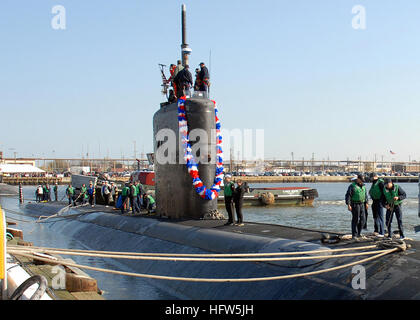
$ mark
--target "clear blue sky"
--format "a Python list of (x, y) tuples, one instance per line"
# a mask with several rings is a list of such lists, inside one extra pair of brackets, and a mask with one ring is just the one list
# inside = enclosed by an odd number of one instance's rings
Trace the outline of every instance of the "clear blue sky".
[[(223, 128), (265, 128), (265, 157), (290, 158), (293, 151), (296, 159), (309, 159), (314, 151), (316, 159), (373, 158), (374, 154), (398, 160), (420, 159), (420, 40), (420, 1), (365, 0), (215, 1), (53, 0), (1, 0), (0, 5), (0, 107), (1, 111), (0, 148), (10, 157), (15, 150), (18, 156), (45, 156), (68, 157), (79, 156), (89, 148), (89, 156), (133, 156), (133, 140), (139, 152), (152, 150), (152, 118), (161, 101), (159, 63), (171, 64), (180, 56), (180, 8), (183, 1), (188, 7), (188, 41), (192, 49), (190, 64), (194, 67), (201, 61), (209, 62), (209, 53), (211, 49), (212, 97), (218, 101)], [(367, 30), (353, 30), (351, 8), (358, 3), (366, 7)], [(51, 26), (51, 7), (59, 4), (66, 8), (66, 30), (54, 30)], [(390, 157), (389, 150), (395, 151), (398, 155)]]

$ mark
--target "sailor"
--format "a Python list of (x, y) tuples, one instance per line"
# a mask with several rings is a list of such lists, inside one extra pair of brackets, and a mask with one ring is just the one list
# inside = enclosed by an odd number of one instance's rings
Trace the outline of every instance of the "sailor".
[(199, 78), (200, 82), (200, 91), (204, 91), (207, 92), (210, 84), (209, 79), (210, 78), (208, 69), (207, 68), (204, 63), (205, 62), (201, 62), (199, 66), (200, 66)]
[(124, 214), (125, 212), (125, 207), (127, 206), (129, 211), (129, 208), (127, 204), (127, 200), (129, 199), (130, 189), (127, 185), (124, 185), (121, 192), (121, 201), (122, 199), (121, 206), (121, 213)]
[(130, 201), (130, 207), (131, 205), (133, 215), (137, 212), (139, 213), (140, 211), (137, 200), (138, 190), (136, 186), (131, 181), (130, 183), (130, 193), (129, 197)]
[(374, 222), (374, 232), (378, 234), (378, 237), (384, 237), (384, 228), (383, 209), (382, 202), (383, 204), (384, 190), (384, 179), (379, 179), (377, 173), (372, 173), (371, 176), (372, 181), (372, 185), (369, 191), (370, 196), (373, 201), (372, 206), (372, 211)]
[(136, 200), (137, 202), (137, 206), (141, 212), (142, 204), (143, 200), (142, 195), (143, 192), (141, 183), (139, 181), (135, 181), (134, 184), (135, 188), (136, 186), (137, 194)]
[(352, 225), (351, 223), (352, 231), (352, 238), (360, 237), (362, 229), (365, 223), (365, 213), (368, 209), (368, 201), (367, 192), (366, 188), (364, 184), (364, 177), (360, 173), (357, 177), (356, 181), (351, 184), (348, 188), (347, 192), (345, 196), (345, 201), (349, 211), (352, 213)]
[(231, 180), (231, 175), (227, 174), (226, 176), (225, 174), (224, 191), (224, 195), (225, 207), (228, 214), (228, 221), (225, 225), (232, 225), (234, 224), (233, 217), (233, 209), (234, 211), (233, 202), (233, 195), (235, 187), (233, 182)]
[(200, 70), (201, 69), (197, 68), (195, 70), (195, 76), (194, 91), (200, 91), (201, 83), (199, 75), (200, 71)]
[(185, 66), (182, 70), (178, 72), (174, 79), (175, 82), (177, 87), (177, 92), (176, 94), (178, 98), (189, 94), (190, 87), (193, 85), (193, 81), (192, 76), (189, 70), (189, 66), (185, 64)]
[(108, 207), (110, 203), (111, 191), (107, 181), (104, 181), (101, 188), (101, 193), (105, 203), (105, 206)]
[(145, 194), (143, 198), (144, 198), (143, 201), (146, 205), (145, 205), (148, 212), (149, 213), (151, 213), (155, 211), (156, 207), (156, 203), (154, 198), (149, 194)]
[(237, 220), (235, 225), (239, 226), (243, 226), (243, 216), (242, 212), (243, 202), (244, 195), (246, 191), (246, 187), (243, 182), (242, 180), (237, 180), (237, 185), (233, 193), (233, 199), (235, 206)]
[(175, 103), (177, 101), (176, 97), (174, 93), (174, 90), (170, 89), (169, 91), (168, 102), (171, 103)]
[(58, 184), (56, 181), (53, 188), (55, 198), (55, 202), (59, 201), (58, 200)]
[(75, 190), (72, 186), (70, 183), (66, 190), (66, 194), (68, 198), (68, 203), (70, 206), (73, 199), (73, 203), (75, 206), (75, 197), (74, 199), (75, 194)]
[(398, 185), (393, 183), (391, 179), (385, 179), (384, 184), (385, 187), (383, 192), (384, 192), (383, 204), (387, 210), (386, 215), (386, 223), (388, 231), (388, 237), (392, 239), (392, 232), (391, 227), (393, 218), (393, 214), (395, 213), (397, 220), (400, 238), (400, 239), (404, 239), (401, 204), (403, 200), (406, 199), (406, 194), (404, 190)]
[(114, 203), (115, 207), (116, 206), (117, 200), (116, 201), (117, 197), (117, 188), (114, 183), (115, 182), (111, 182), (111, 187), (110, 185), (111, 193), (111, 198)]
[(42, 185), (42, 191), (41, 195), (42, 193), (42, 197), (41, 201), (45, 201), (46, 197), (46, 189), (45, 185)]
[(42, 201), (47, 201), (48, 197), (47, 192), (47, 187), (44, 183), (42, 186)]
[(173, 80), (175, 71), (176, 69), (176, 65), (172, 64), (170, 64), (169, 68), (170, 76), (168, 80), (170, 83)]
[(93, 207), (95, 206), (96, 191), (92, 181), (90, 181), (89, 184), (89, 186), (87, 190), (90, 205)]
[(51, 189), (49, 185), (47, 183), (45, 186), (46, 193), (45, 196), (46, 199), (44, 199), (48, 202), (52, 201), (51, 200)]
[(87, 188), (85, 184), (82, 184), (82, 185), (79, 197), (81, 200), (82, 204), (86, 204), (88, 201), (89, 195), (88, 197)]
[(43, 199), (43, 188), (40, 184), (37, 188), (36, 193), (36, 200), (37, 202), (41, 202)]
[[(168, 82), (170, 82), (174, 90), (171, 90), (170, 92), (172, 91), (172, 93), (176, 92), (176, 86), (173, 80), (174, 80), (176, 67), (174, 64), (171, 64), (169, 68), (170, 75), (171, 75), (169, 79), (168, 78)], [(175, 99), (176, 101), (176, 97), (174, 93)]]
[(184, 68), (182, 64), (181, 60), (177, 60), (177, 66), (176, 66), (174, 71), (173, 74), (173, 78), (171, 79), (174, 79), (180, 71), (182, 71)]

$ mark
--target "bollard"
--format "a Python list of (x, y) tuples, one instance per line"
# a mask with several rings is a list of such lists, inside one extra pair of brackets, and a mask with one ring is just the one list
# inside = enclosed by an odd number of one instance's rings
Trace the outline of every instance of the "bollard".
[(22, 184), (20, 181), (19, 183), (19, 201), (21, 205), (24, 201), (23, 194), (23, 192)]

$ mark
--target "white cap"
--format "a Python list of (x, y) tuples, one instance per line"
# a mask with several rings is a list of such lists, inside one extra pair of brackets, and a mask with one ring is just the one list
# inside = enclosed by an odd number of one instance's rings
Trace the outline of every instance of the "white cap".
[(233, 177), (229, 174), (227, 174), (226, 173), (225, 178), (231, 178)]

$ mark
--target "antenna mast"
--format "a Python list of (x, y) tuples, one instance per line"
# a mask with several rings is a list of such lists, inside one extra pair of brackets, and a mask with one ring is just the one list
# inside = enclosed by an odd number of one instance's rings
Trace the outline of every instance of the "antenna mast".
[(184, 66), (189, 64), (188, 61), (188, 57), (191, 53), (191, 49), (187, 43), (186, 34), (186, 5), (184, 4), (183, 3), (182, 8), (181, 22), (182, 24), (182, 42), (181, 47), (182, 65)]

